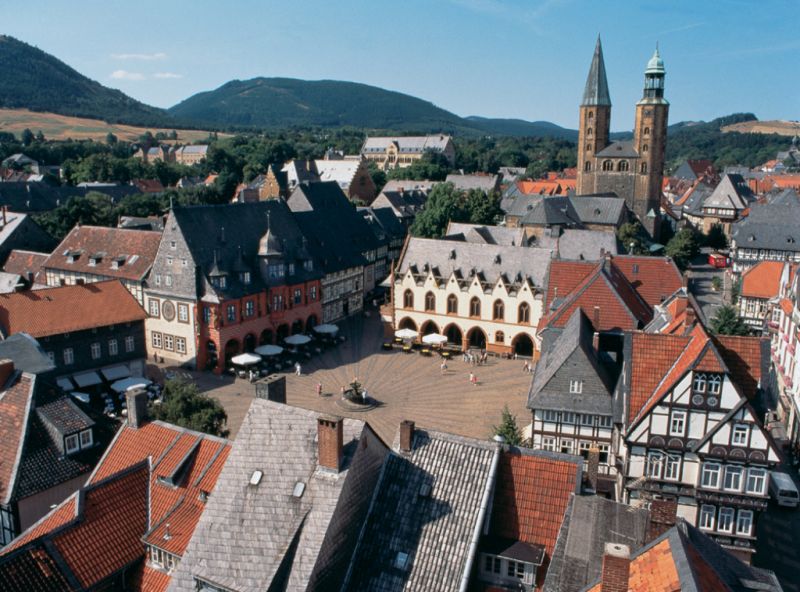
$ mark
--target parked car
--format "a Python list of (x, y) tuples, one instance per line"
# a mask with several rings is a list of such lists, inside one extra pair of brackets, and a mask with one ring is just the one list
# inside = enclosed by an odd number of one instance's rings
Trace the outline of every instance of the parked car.
[(770, 480), (769, 487), (771, 494), (779, 506), (796, 507), (800, 502), (800, 494), (792, 478), (786, 473), (775, 471), (770, 472)]

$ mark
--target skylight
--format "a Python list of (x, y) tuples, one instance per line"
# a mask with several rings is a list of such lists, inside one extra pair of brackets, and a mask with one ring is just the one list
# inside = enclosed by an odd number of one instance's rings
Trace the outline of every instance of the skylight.
[(254, 486), (259, 484), (263, 476), (263, 472), (259, 470), (255, 470), (251, 476), (249, 484), (254, 485)]
[(298, 498), (302, 497), (303, 494), (305, 489), (305, 483), (298, 481), (295, 485), (292, 494), (294, 497)]

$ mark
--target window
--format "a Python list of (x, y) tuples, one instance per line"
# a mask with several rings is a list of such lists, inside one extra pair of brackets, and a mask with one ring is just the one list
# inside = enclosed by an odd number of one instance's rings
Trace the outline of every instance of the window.
[(548, 451), (556, 451), (556, 441), (554, 437), (546, 436), (542, 438), (542, 449)]
[(425, 294), (425, 311), (435, 311), (435, 295), (430, 291)]
[(133, 336), (129, 336), (125, 338), (125, 349), (126, 353), (130, 353), (134, 351), (135, 347), (135, 343), (134, 338)]
[(15, 535), (13, 516), (10, 510), (0, 507), (0, 546), (6, 545), (12, 541)]
[(579, 455), (586, 459), (588, 458), (588, 454), (591, 447), (591, 443), (587, 441), (579, 441), (578, 448)]
[(80, 447), (83, 449), (91, 447), (93, 444), (93, 435), (91, 429), (87, 429), (80, 432)]
[(151, 317), (160, 317), (159, 310), (159, 301), (156, 299), (149, 299), (149, 312)]
[(731, 443), (736, 446), (746, 446), (747, 444), (749, 430), (749, 426), (745, 424), (738, 424), (733, 427)]
[(170, 274), (165, 274), (164, 278), (165, 286), (170, 287), (172, 286), (172, 275)]
[(178, 354), (186, 354), (186, 339), (182, 337), (177, 337), (176, 335), (175, 340), (175, 348)]
[(558, 413), (555, 411), (550, 410), (546, 410), (544, 411), (543, 412), (543, 420), (547, 422), (557, 422), (558, 418)]
[(152, 346), (155, 348), (161, 348), (162, 346), (162, 334), (159, 332), (153, 332), (151, 337), (152, 341)]
[(202, 311), (203, 317), (203, 321), (206, 325), (210, 323), (211, 315), (211, 310), (209, 306), (204, 306)]
[(481, 313), (481, 303), (479, 297), (473, 297), (470, 301), (470, 313), (469, 313), (471, 317), (480, 317)]
[(588, 129), (587, 127), (587, 136), (591, 137), (593, 134), (593, 130), (590, 126)]
[(504, 335), (503, 331), (497, 331), (495, 334), (495, 343), (504, 343)]
[(645, 127), (643, 133), (644, 136), (649, 136), (650, 132), (650, 128), (649, 127)]
[(652, 452), (647, 455), (646, 476), (652, 478), (660, 479), (662, 474), (664, 459), (664, 455), (659, 452)]
[(514, 577), (521, 580), (525, 580), (525, 565), (524, 563), (512, 560), (508, 560), (507, 573), (508, 577)]
[(709, 505), (703, 505), (701, 508), (699, 523), (699, 528), (707, 530), (714, 530), (715, 516), (716, 512), (714, 507)]
[(245, 302), (245, 316), (249, 317), (254, 315), (255, 309), (253, 300), (249, 300)]
[(578, 394), (582, 393), (582, 380), (570, 380), (569, 392), (573, 394)]
[(79, 442), (79, 438), (77, 434), (73, 434), (68, 436), (64, 438), (66, 454), (70, 454), (79, 451), (80, 447)]
[(740, 466), (727, 466), (725, 470), (724, 489), (730, 491), (741, 491), (742, 485), (742, 478), (743, 468)]
[(108, 341), (108, 351), (110, 356), (114, 356), (118, 355), (118, 343), (117, 339), (112, 339)]
[(608, 464), (609, 460), (609, 451), (610, 449), (608, 444), (598, 444), (597, 447), (600, 451), (599, 458), (599, 462), (602, 464)]
[(452, 314), (456, 314), (458, 311), (458, 300), (455, 294), (450, 294), (447, 298), (447, 313)]
[(500, 300), (496, 300), (493, 304), (493, 320), (504, 320), (504, 303)]
[(55, 354), (53, 351), (49, 351), (48, 350), (47, 355), (51, 363), (55, 363)]
[(277, 294), (273, 296), (273, 309), (274, 311), (278, 311), (283, 310), (283, 297), (281, 294)]
[(580, 422), (582, 426), (592, 426), (594, 422), (593, 423), (594, 416), (590, 414), (582, 414), (580, 418)]
[(612, 420), (611, 416), (599, 416), (599, 421), (600, 427), (607, 428), (611, 428), (612, 426)]
[(177, 307), (178, 311), (178, 318), (179, 322), (188, 323), (189, 321), (189, 309), (188, 305), (184, 304), (178, 303)]
[(566, 454), (572, 454), (574, 447), (574, 440), (568, 439), (562, 439), (561, 441), (560, 452)]
[(677, 455), (667, 455), (666, 460), (664, 478), (668, 480), (672, 480), (676, 481), (680, 478), (680, 473), (681, 457)]
[(94, 360), (101, 358), (101, 346), (99, 342), (95, 342), (90, 345), (91, 357)]
[(648, 170), (648, 168), (647, 163), (641, 163), (640, 170), (641, 173), (646, 174)]
[(63, 353), (64, 365), (72, 365), (74, 362), (74, 352), (72, 348), (64, 348)]
[(248, 271), (241, 273), (241, 282), (246, 285), (249, 285), (251, 282), (251, 273)]
[(562, 423), (567, 424), (575, 424), (576, 422), (576, 417), (575, 413), (571, 412), (563, 412), (562, 415)]
[(670, 435), (683, 436), (685, 432), (686, 422), (686, 412), (684, 411), (672, 410), (670, 418)]
[(172, 335), (164, 334), (163, 338), (164, 344), (164, 349), (168, 350), (169, 351), (173, 351), (174, 349), (174, 339)]
[(172, 240), (174, 241), (170, 241), (170, 248), (172, 249), (176, 249), (176, 241)]
[(731, 533), (733, 530), (733, 526), (735, 510), (732, 508), (727, 507), (723, 507), (719, 509), (718, 522), (718, 531)]
[(235, 305), (231, 304), (230, 303), (227, 307), (227, 313), (226, 317), (228, 322), (235, 322), (236, 320), (236, 309)]
[(629, 165), (628, 161), (622, 160), (623, 161), (619, 161), (617, 168), (618, 172), (624, 172), (629, 170)]
[(646, 144), (645, 143), (642, 147), (642, 152), (648, 152), (649, 148), (650, 147)]
[(747, 493), (758, 494), (765, 494), (766, 478), (766, 470), (759, 468), (749, 468), (747, 474), (746, 489)]
[(530, 323), (530, 306), (524, 302), (519, 305), (518, 310), (518, 323)]
[(708, 488), (719, 488), (719, 484), (721, 468), (720, 465), (709, 463), (704, 463), (702, 468), (701, 479), (701, 486)]
[(593, 119), (593, 115), (594, 115), (592, 111), (589, 111), (587, 117), (589, 120)]
[(698, 393), (704, 393), (706, 390), (706, 383), (707, 383), (705, 374), (699, 373), (695, 374), (693, 382), (693, 390)]
[(610, 160), (604, 160), (602, 164), (602, 170), (605, 171), (613, 171), (613, 162)]
[(499, 574), (501, 569), (501, 559), (498, 557), (489, 555), (485, 555), (484, 570), (486, 573), (490, 573)]
[(414, 297), (413, 292), (408, 288), (404, 293), (403, 300), (403, 304), (404, 308), (409, 309), (413, 308), (414, 304)]
[(722, 380), (721, 376), (717, 374), (708, 376), (708, 390), (709, 394), (717, 395), (720, 393)]
[(590, 161), (586, 161), (584, 165), (584, 171), (589, 172), (591, 171), (591, 163)]
[(753, 512), (749, 510), (739, 510), (738, 514), (736, 530), (737, 534), (748, 536), (752, 533), (753, 517)]
[(298, 305), (302, 304), (302, 290), (298, 289), (294, 289), (293, 301), (295, 305)]
[(316, 286), (312, 286), (309, 291), (309, 300), (314, 301), (316, 301), (317, 297), (317, 288)]

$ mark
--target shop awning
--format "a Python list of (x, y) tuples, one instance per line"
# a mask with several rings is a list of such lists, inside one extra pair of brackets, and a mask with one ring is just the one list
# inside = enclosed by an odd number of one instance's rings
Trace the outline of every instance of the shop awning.
[(73, 375), (72, 378), (79, 388), (84, 388), (90, 386), (101, 384), (102, 380), (100, 376), (96, 371), (91, 371)]
[(129, 369), (123, 365), (116, 365), (101, 370), (102, 375), (104, 376), (107, 381), (112, 382), (120, 379), (129, 377), (130, 373)]
[(72, 382), (68, 377), (61, 377), (56, 380), (57, 384), (62, 390), (67, 391), (71, 391), (75, 389), (75, 385)]

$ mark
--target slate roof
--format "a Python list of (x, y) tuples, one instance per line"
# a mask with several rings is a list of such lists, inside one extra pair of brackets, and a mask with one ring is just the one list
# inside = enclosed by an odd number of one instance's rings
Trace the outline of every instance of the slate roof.
[[(386, 462), (380, 484), (353, 558), (350, 577), (344, 588), (351, 591), (393, 592), (403, 590), (420, 590), (455, 591), (459, 589), (470, 558), (470, 542), (481, 515), (481, 507), (486, 501), (493, 460), (499, 453), (496, 444), (435, 432), (415, 429), (410, 453), (391, 455)], [(399, 553), (407, 554), (408, 567), (399, 570), (396, 563)], [(430, 488), (429, 494), (421, 494), (425, 486)]]
[(544, 196), (536, 195), (528, 195), (520, 194), (515, 196), (505, 210), (507, 216), (522, 217), (526, 215), (533, 210), (536, 205), (544, 199)]
[(5, 205), (15, 212), (42, 212), (54, 209), (59, 205), (65, 205), (71, 197), (78, 196), (82, 197), (91, 192), (98, 192), (109, 196), (116, 200), (139, 193), (138, 189), (131, 185), (119, 185), (96, 187), (75, 187), (65, 186), (55, 187), (39, 182), (9, 182), (0, 184), (0, 205)]
[(427, 200), (427, 192), (419, 189), (415, 189), (391, 190), (384, 188), (380, 194), (372, 203), (372, 207), (379, 208), (388, 207), (392, 209), (398, 218), (405, 218), (414, 217), (418, 211), (422, 209)]
[[(157, 253), (161, 237), (161, 232), (115, 228), (76, 225), (55, 249), (45, 262), (42, 268), (78, 273), (89, 274), (136, 281), (143, 281), (151, 268)], [(69, 263), (70, 256), (75, 260)]]
[[(534, 374), (528, 397), (528, 408), (566, 411), (613, 416), (612, 398), (617, 373), (609, 364), (602, 361), (592, 345), (594, 331), (590, 321), (580, 308), (573, 313), (560, 334), (552, 345), (542, 352), (541, 358), (535, 367)], [(583, 384), (581, 394), (569, 393), (570, 380), (581, 380)]]
[(800, 202), (790, 204), (772, 203), (751, 205), (749, 215), (732, 225), (731, 236), (737, 248), (773, 250), (795, 252), (800, 251)]
[(608, 87), (600, 37), (598, 36), (589, 72), (587, 78), (583, 96), (581, 106), (611, 106), (611, 102)]
[(454, 222), (450, 221), (445, 231), (445, 238), (463, 240), (467, 242), (512, 246), (527, 246), (524, 229), (518, 227), (514, 228), (499, 226), (485, 225)]
[(709, 196), (704, 199), (703, 204), (703, 208), (732, 208), (738, 211), (748, 208), (750, 204), (755, 199), (749, 187), (740, 175), (732, 174), (725, 174)]
[[(677, 525), (649, 544), (631, 555), (628, 588), (630, 592), (676, 592), (682, 590), (693, 590), (699, 592), (717, 592), (721, 591), (740, 592), (756, 589), (766, 592), (781, 592), (782, 588), (775, 575), (770, 571), (750, 566), (732, 555), (699, 530), (680, 518)], [(590, 592), (601, 592), (602, 584), (598, 582), (586, 590)]]
[(0, 592), (18, 592), (22, 590), (29, 590), (39, 592), (63, 592), (76, 590), (75, 583), (69, 581), (68, 577), (60, 571), (57, 561), (46, 550), (39, 548), (30, 548), (6, 558), (0, 558)]
[(107, 281), (9, 294), (0, 294), (0, 325), (5, 335), (24, 332), (36, 338), (84, 330), (135, 321), (143, 321), (147, 316), (136, 300), (118, 280)]
[(551, 249), (531, 247), (522, 249), (517, 247), (410, 237), (398, 267), (398, 277), (403, 275), (409, 270), (421, 278), (427, 275), (426, 266), (433, 271), (434, 276), (446, 282), (452, 274), (456, 275), (462, 288), (468, 285), (476, 275), (487, 290), (495, 285), (502, 277), (507, 284), (513, 284), (518, 287), (525, 281), (530, 281), (532, 285), (542, 289), (553, 253)]
[(543, 592), (579, 592), (601, 576), (603, 551), (605, 543), (626, 544), (634, 551), (645, 545), (648, 522), (648, 510), (637, 508), (598, 496), (575, 496), (571, 500), (561, 527), (543, 587)]
[(43, 277), (40, 281), (37, 277), (42, 269), (44, 263), (51, 254), (24, 250), (20, 249), (14, 249), (10, 253), (3, 267), (3, 271), (19, 275), (27, 280), (38, 281), (45, 284)]
[(13, 359), (16, 369), (32, 374), (44, 374), (53, 370), (55, 366), (39, 343), (29, 335), (25, 333), (17, 333), (8, 337), (0, 342), (0, 359)]
[(566, 197), (557, 196), (555, 197), (544, 197), (531, 204), (534, 206), (520, 219), (520, 224), (524, 226), (529, 226), (533, 225), (540, 226), (563, 225), (578, 225), (580, 221), (571, 200)]
[(671, 177), (676, 178), (692, 180), (693, 181), (704, 175), (710, 174), (712, 176), (716, 174), (712, 161), (707, 159), (701, 159), (695, 160), (689, 159), (680, 164), (677, 169), (672, 173)]
[(400, 153), (414, 153), (423, 152), (426, 150), (436, 150), (440, 151), (444, 150), (451, 139), (450, 135), (438, 135), (416, 136), (371, 137), (367, 137), (361, 150), (362, 153), (380, 153), (386, 151), (389, 145), (393, 143), (397, 144)]
[(361, 160), (315, 160), (314, 162), (318, 175), (320, 181), (331, 181), (335, 182), (344, 189), (349, 187), (355, 175), (361, 166)]
[(701, 180), (696, 183), (675, 201), (675, 206), (680, 208), (683, 213), (687, 213), (699, 216), (702, 212), (702, 208), (705, 201), (714, 191), (714, 187), (710, 185), (703, 180)]
[(638, 158), (639, 156), (634, 144), (633, 140), (622, 140), (613, 142), (601, 150), (597, 152), (595, 156), (598, 158)]
[(446, 183), (451, 183), (456, 190), (467, 191), (475, 189), (483, 191), (487, 193), (498, 189), (500, 180), (499, 176), (494, 174), (448, 174), (445, 180)]
[(25, 285), (21, 277), (17, 274), (8, 273), (0, 271), (0, 293), (6, 294), (15, 292), (21, 286)]
[(376, 239), (381, 242), (386, 242), (393, 239), (404, 238), (406, 235), (406, 230), (394, 213), (392, 209), (388, 207), (360, 207), (357, 211), (369, 225), (375, 234)]
[[(360, 421), (343, 419), (344, 460), (338, 473), (318, 467), (317, 422), (321, 414), (256, 398), (251, 404), (226, 463), (181, 563), (173, 575), (170, 590), (195, 590), (194, 577), (236, 591), (264, 591), (272, 585), (293, 589), (321, 587), (338, 588), (370, 502), (387, 449), (367, 425)], [(256, 484), (249, 484), (255, 471), (262, 471), (264, 477)], [(292, 495), (298, 482), (306, 485), (300, 496)], [(334, 520), (341, 499), (344, 505), (340, 519)]]
[(586, 196), (570, 196), (570, 202), (581, 223), (585, 224), (612, 225), (616, 226), (625, 221), (627, 207), (624, 199), (617, 197), (612, 197), (596, 195), (588, 195)]
[(568, 228), (563, 230), (557, 244), (558, 255), (560, 259), (575, 260), (599, 260), (606, 252), (614, 255), (618, 253), (616, 237), (614, 233), (602, 231)]

